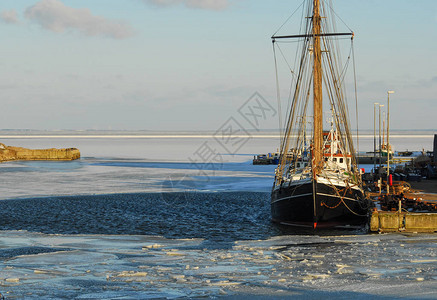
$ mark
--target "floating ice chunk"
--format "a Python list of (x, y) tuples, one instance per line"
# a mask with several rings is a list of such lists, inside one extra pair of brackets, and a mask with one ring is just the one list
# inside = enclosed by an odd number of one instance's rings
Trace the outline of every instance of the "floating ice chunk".
[(142, 250), (155, 249), (162, 248), (166, 246), (159, 244), (153, 244), (151, 245), (147, 245), (142, 247)]
[(412, 263), (430, 263), (437, 262), (437, 259), (425, 259), (421, 260), (411, 260)]
[(116, 275), (116, 277), (146, 277), (148, 273), (147, 272), (143, 272), (127, 271), (122, 271), (122, 272)]
[(243, 284), (240, 282), (233, 282), (226, 280), (222, 280), (224, 281), (219, 281), (211, 283), (209, 284), (212, 286), (235, 286)]
[(187, 294), (181, 292), (175, 291), (158, 291), (160, 292), (154, 291), (103, 291), (96, 293), (89, 293), (80, 295), (74, 298), (79, 299), (178, 299), (187, 297)]
[(165, 252), (166, 255), (171, 256), (185, 256), (185, 254), (179, 252), (173, 251), (169, 251)]
[(309, 281), (317, 279), (325, 279), (330, 277), (330, 275), (328, 274), (309, 274), (303, 277), (302, 278), (303, 281)]
[(335, 272), (338, 274), (352, 274), (353, 272), (352, 270), (340, 268), (341, 269), (339, 269)]
[(156, 266), (156, 271), (161, 272), (171, 272), (173, 269), (170, 267), (164, 267), (158, 266), (157, 268)]
[(170, 275), (169, 277), (179, 283), (182, 283), (187, 281), (187, 279), (185, 279), (185, 275), (179, 274), (180, 275), (175, 274), (177, 275)]
[(292, 258), (282, 253), (274, 253), (274, 255), (278, 258), (284, 259), (287, 260), (292, 260)]
[(346, 274), (353, 273), (353, 271), (349, 269), (345, 269), (351, 267), (345, 264), (336, 264), (336, 267), (339, 269), (335, 272), (338, 274)]

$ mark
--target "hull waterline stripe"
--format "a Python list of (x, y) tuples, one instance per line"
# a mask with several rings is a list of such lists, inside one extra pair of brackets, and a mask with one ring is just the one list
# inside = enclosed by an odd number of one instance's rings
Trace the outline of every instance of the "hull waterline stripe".
[(336, 195), (328, 194), (321, 193), (317, 193), (317, 195), (323, 196), (332, 197), (338, 198), (345, 199), (353, 201), (357, 201), (359, 200), (347, 197), (344, 197)]
[(290, 196), (278, 199), (270, 203), (272, 204), (277, 202), (282, 201), (289, 199), (297, 198), (301, 197), (308, 196), (312, 195), (312, 193), (306, 193), (308, 194), (303, 194), (294, 196)]

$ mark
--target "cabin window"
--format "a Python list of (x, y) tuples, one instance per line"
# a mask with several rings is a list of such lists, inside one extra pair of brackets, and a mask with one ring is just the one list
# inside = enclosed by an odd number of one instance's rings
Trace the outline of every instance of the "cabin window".
[(300, 168), (300, 163), (297, 163), (297, 168)]
[(343, 161), (343, 158), (340, 158), (340, 163), (343, 163), (344, 159)]
[(305, 163), (304, 166), (307, 167), (308, 165), (308, 163)]
[(333, 158), (333, 161), (336, 162), (337, 160), (337, 158)]
[(328, 161), (328, 157), (325, 157), (325, 161), (327, 162)]

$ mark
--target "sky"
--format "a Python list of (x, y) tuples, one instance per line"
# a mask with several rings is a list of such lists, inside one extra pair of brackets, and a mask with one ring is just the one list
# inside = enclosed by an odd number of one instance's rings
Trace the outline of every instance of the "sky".
[[(0, 102), (0, 129), (73, 130), (217, 130), (231, 117), (238, 116), (238, 110), (256, 91), (276, 108), (276, 94), (274, 60), (270, 37), (303, 1), (298, 0), (111, 0), (0, 0)], [(437, 129), (437, 0), (333, 0), (335, 11), (355, 33), (354, 43), (358, 90), (359, 128), (373, 129), (373, 102), (387, 103), (387, 90), (396, 91), (390, 97), (390, 127), (394, 129)], [(272, 116), (262, 124), (263, 129), (277, 128), (277, 117)], [(354, 116), (354, 100), (349, 106)]]

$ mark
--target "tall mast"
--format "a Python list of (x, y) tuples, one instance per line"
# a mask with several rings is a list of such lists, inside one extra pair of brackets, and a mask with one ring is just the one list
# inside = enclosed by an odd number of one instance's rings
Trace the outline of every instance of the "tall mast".
[(314, 119), (313, 124), (314, 128), (313, 147), (313, 163), (312, 161), (314, 175), (320, 173), (322, 162), (322, 157), (323, 153), (322, 149), (323, 141), (323, 112), (322, 89), (322, 71), (321, 54), (322, 56), (320, 39), (321, 33), (320, 0), (314, 0), (313, 15), (313, 54), (314, 58), (313, 75), (313, 95)]

